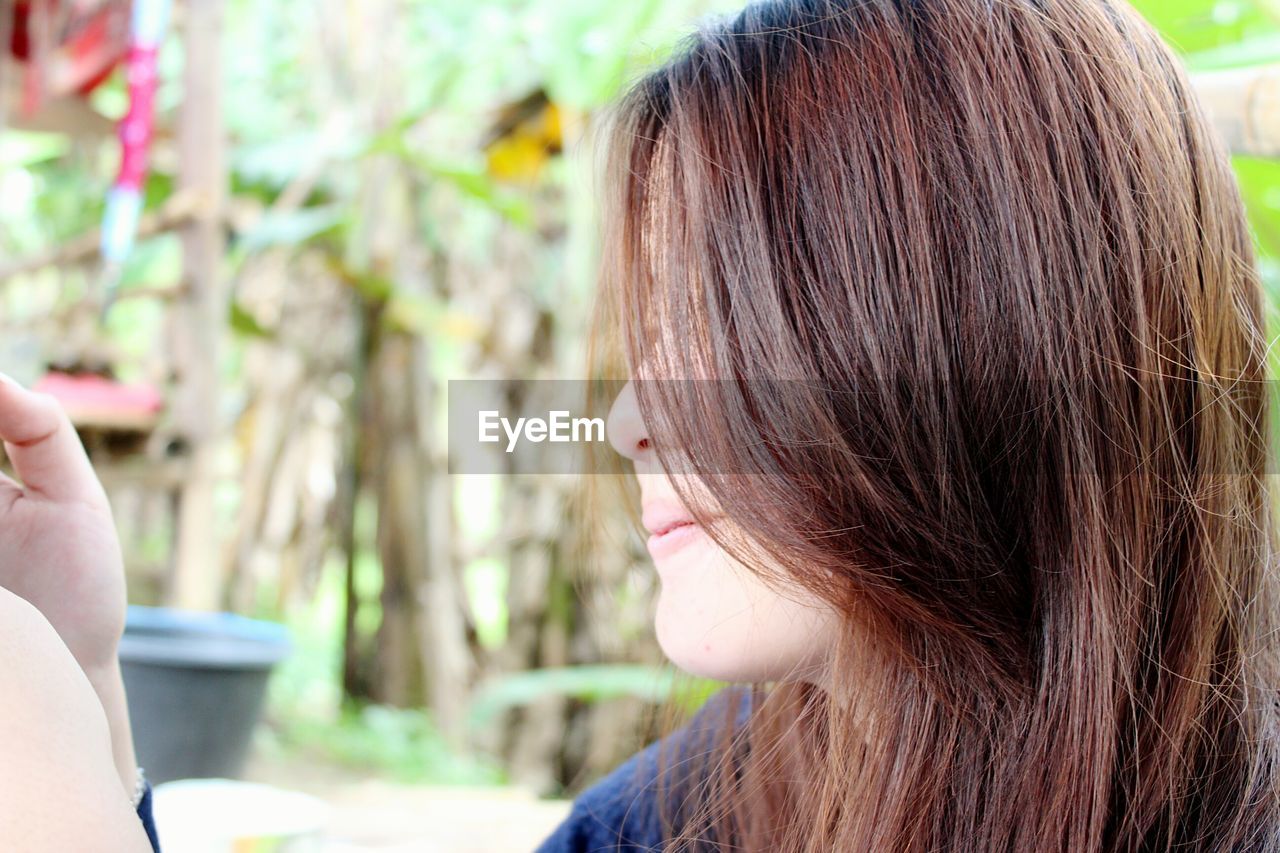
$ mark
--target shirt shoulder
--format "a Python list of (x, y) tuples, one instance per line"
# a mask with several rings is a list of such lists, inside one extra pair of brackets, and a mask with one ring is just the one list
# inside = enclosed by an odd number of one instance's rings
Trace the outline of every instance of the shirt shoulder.
[(750, 691), (746, 688), (733, 687), (721, 690), (708, 700), (687, 724), (661, 740), (649, 745), (581, 794), (575, 801), (569, 815), (537, 849), (536, 853), (657, 853), (663, 849), (658, 795), (661, 790), (677, 790), (694, 780), (679, 777), (663, 780), (658, 777), (665, 758), (668, 773), (679, 774), (682, 767), (697, 766), (696, 758), (709, 750), (717, 735), (731, 720), (737, 725), (744, 724), (750, 709)]

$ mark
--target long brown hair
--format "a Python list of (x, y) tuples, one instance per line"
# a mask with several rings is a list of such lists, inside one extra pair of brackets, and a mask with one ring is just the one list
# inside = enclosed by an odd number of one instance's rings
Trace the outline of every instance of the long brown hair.
[(714, 376), (716, 383), (646, 382), (637, 389), (652, 441), (665, 464), (689, 464), (733, 529), (718, 528), (701, 495), (681, 495), (737, 558), (775, 579), (815, 590), (846, 618), (847, 630), (831, 652), (831, 683), (756, 685), (747, 729), (724, 741), (667, 815), (673, 847), (800, 851), (1277, 850), (1275, 567), (1266, 481), (1270, 427), (1260, 285), (1233, 175), (1177, 60), (1133, 10), (1113, 0), (783, 0), (756, 4), (699, 32), (624, 98), (611, 123), (607, 282), (630, 364), (654, 380)]

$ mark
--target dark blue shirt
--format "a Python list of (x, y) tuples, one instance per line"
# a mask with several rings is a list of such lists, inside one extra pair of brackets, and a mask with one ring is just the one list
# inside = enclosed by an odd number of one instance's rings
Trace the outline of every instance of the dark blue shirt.
[(687, 725), (638, 753), (580, 795), (575, 801), (569, 815), (537, 849), (536, 853), (658, 853), (664, 849), (658, 799), (660, 789), (676, 799), (696, 781), (685, 774), (667, 778), (664, 786), (659, 787), (660, 758), (670, 756), (667, 772), (679, 774), (682, 767), (699, 768), (698, 760), (716, 740), (716, 732), (728, 722), (727, 707), (735, 698), (743, 699), (736, 705), (736, 725), (742, 725), (749, 713), (749, 693), (739, 688), (728, 688), (713, 696)]
[(152, 811), (152, 790), (148, 784), (138, 806), (137, 811), (155, 853), (159, 853), (160, 849)]

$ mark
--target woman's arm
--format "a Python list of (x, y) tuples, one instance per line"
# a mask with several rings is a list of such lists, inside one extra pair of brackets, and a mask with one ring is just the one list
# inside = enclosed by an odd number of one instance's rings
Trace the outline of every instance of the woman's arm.
[(46, 618), (27, 602), (0, 588), (0, 732), (0, 849), (48, 853), (90, 850), (103, 853), (148, 853), (152, 849), (118, 775), (109, 722), (93, 686)]

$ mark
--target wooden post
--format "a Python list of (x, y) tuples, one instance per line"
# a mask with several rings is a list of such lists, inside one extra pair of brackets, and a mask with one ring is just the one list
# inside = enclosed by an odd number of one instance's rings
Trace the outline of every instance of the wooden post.
[(225, 297), (221, 268), (224, 252), (222, 225), (225, 185), (221, 44), (224, 0), (188, 0), (183, 6), (182, 36), (185, 49), (184, 88), (178, 136), (180, 190), (194, 193), (200, 201), (196, 214), (180, 229), (185, 287), (174, 306), (172, 343), (176, 380), (174, 406), (175, 426), (187, 446), (189, 468), (178, 495), (174, 572), (168, 598), (171, 605), (195, 609), (215, 609), (221, 605), (222, 582), (214, 516), (215, 458), (219, 428), (219, 341), (224, 327)]
[(1203, 72), (1193, 75), (1193, 84), (1216, 129), (1226, 143), (1232, 154), (1274, 158), (1280, 157), (1280, 63), (1221, 71)]

